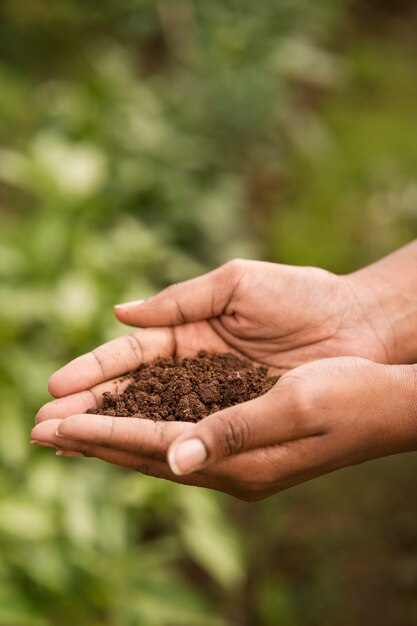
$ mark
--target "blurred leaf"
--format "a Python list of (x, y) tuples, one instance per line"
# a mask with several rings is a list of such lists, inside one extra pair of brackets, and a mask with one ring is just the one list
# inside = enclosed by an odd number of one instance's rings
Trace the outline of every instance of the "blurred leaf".
[(243, 560), (235, 530), (229, 527), (224, 516), (218, 507), (216, 499), (210, 492), (199, 490), (179, 491), (179, 499), (184, 511), (184, 518), (180, 530), (185, 546), (191, 557), (221, 585), (228, 587), (235, 587), (243, 582), (244, 572)]
[(23, 496), (18, 497), (14, 496), (3, 497), (0, 503), (0, 531), (8, 536), (17, 538), (23, 541), (37, 541), (47, 539), (53, 537), (55, 533), (55, 528), (53, 516), (49, 510), (44, 508), (41, 503), (29, 500)]
[(67, 589), (70, 582), (70, 572), (63, 558), (63, 554), (58, 550), (56, 546), (44, 542), (35, 545), (31, 545), (31, 557), (29, 561), (27, 558), (27, 550), (24, 551), (19, 563), (24, 572), (37, 584), (53, 593), (62, 593)]
[[(106, 174), (106, 162), (104, 154), (94, 145), (80, 144), (72, 144), (65, 142), (63, 138), (52, 134), (44, 133), (36, 137), (33, 143), (33, 168), (42, 168), (45, 174), (55, 186), (57, 190), (67, 198), (82, 198), (97, 192), (104, 181)], [(40, 178), (40, 173), (36, 173), (36, 179)]]
[(0, 580), (0, 623), (9, 626), (49, 626), (48, 620), (37, 615), (28, 602), (23, 594), (16, 592), (10, 584), (5, 584)]
[(0, 457), (5, 466), (17, 469), (21, 467), (27, 459), (29, 452), (30, 445), (27, 440), (27, 432), (24, 426), (24, 423), (21, 417), (22, 407), (18, 399), (6, 391), (2, 393), (2, 402), (5, 408), (2, 412), (0, 423)]

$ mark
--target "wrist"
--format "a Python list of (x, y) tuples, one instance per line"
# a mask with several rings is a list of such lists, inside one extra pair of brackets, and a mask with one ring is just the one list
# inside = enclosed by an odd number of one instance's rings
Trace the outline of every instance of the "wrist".
[(392, 421), (392, 425), (394, 428), (393, 437), (393, 441), (395, 445), (394, 453), (398, 452), (417, 451), (417, 365), (407, 365), (397, 366), (393, 366), (388, 366), (388, 392), (391, 397), (391, 403), (395, 412)]
[(396, 364), (408, 362), (402, 353), (399, 336), (401, 311), (397, 295), (385, 281), (376, 272), (370, 271), (370, 268), (365, 268), (342, 277), (352, 293), (358, 309), (356, 316), (364, 328), (366, 333), (374, 336), (375, 347), (368, 358), (378, 362)]
[(354, 294), (366, 320), (380, 340), (384, 348), (386, 363), (415, 363), (417, 359), (417, 244), (413, 243), (401, 250), (387, 257), (376, 263), (355, 272), (344, 277)]

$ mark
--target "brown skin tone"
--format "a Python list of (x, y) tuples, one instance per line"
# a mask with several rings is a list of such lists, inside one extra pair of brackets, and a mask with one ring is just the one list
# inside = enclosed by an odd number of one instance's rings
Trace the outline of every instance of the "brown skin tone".
[[(366, 271), (343, 277), (315, 268), (292, 267), (260, 262), (235, 261), (199, 278), (171, 287), (142, 303), (131, 303), (115, 309), (118, 317), (124, 323), (148, 328), (106, 344), (68, 364), (52, 376), (48, 389), (57, 398), (40, 409), (31, 440), (60, 448), (64, 455), (76, 452), (177, 482), (213, 488), (247, 500), (257, 500), (330, 471), (381, 456), (417, 449), (416, 374), (414, 365), (382, 365), (388, 362), (406, 362), (412, 358), (412, 344), (408, 341), (403, 355), (399, 347), (413, 325), (414, 306), (396, 312), (396, 281), (386, 287), (387, 266), (383, 267), (384, 281), (377, 279), (382, 267), (372, 266)], [(258, 399), (221, 411), (196, 424), (168, 423), (85, 415), (86, 408), (99, 404), (103, 390), (121, 388), (116, 378), (147, 360), (174, 354), (180, 357), (196, 354), (201, 349), (213, 352), (234, 351), (283, 375), (270, 392)], [(170, 448), (170, 460), (181, 441), (200, 439), (207, 458), (187, 465), (177, 462), (174, 474), (166, 459)], [(392, 267), (398, 263), (399, 252), (387, 263)]]

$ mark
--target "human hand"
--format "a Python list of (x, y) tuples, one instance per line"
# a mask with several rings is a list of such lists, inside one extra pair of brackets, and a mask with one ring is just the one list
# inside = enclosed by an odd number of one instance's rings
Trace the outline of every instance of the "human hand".
[[(417, 449), (417, 395), (415, 366), (386, 366), (358, 358), (346, 357), (321, 360), (303, 365), (286, 373), (268, 393), (254, 400), (223, 410), (204, 419), (197, 424), (174, 422), (167, 423), (96, 415), (75, 415), (67, 417), (61, 411), (60, 419), (44, 420), (33, 429), (32, 436), (36, 441), (59, 447), (61, 451), (69, 451), (95, 457), (148, 474), (182, 483), (203, 486), (226, 492), (245, 500), (259, 500), (289, 487), (340, 468), (383, 456)], [(70, 400), (66, 398), (67, 414), (71, 415)], [(180, 444), (186, 443), (185, 447), (181, 453)]]
[[(282, 373), (306, 361), (346, 353), (355, 353), (383, 361), (387, 352), (388, 333), (363, 311), (365, 301), (372, 303), (368, 288), (359, 281), (337, 276), (316, 268), (291, 267), (259, 262), (234, 261), (202, 277), (173, 286), (142, 303), (132, 303), (116, 308), (117, 317), (126, 323), (151, 328), (116, 339), (73, 361), (53, 375), (48, 388), (58, 399), (42, 407), (37, 416), (37, 422), (62, 419), (75, 414), (84, 414), (89, 407), (100, 406), (103, 391), (121, 391), (128, 381), (120, 382), (118, 377), (135, 368), (142, 362), (150, 361), (159, 356), (192, 356), (202, 349), (212, 352), (234, 351), (270, 368), (274, 373)], [(163, 431), (163, 426), (144, 422), (141, 426), (142, 446), (134, 448), (133, 462), (144, 471), (155, 471), (154, 465), (148, 465), (156, 432)], [(186, 432), (189, 425), (173, 423), (167, 432), (171, 438), (156, 453), (161, 458), (174, 438)], [(100, 457), (123, 464), (118, 451), (103, 449), (96, 452)], [(214, 488), (225, 489), (222, 479), (214, 483), (206, 478)], [(92, 428), (98, 419), (90, 415), (85, 418)], [(54, 429), (58, 423), (54, 421), (42, 429)], [(164, 462), (159, 468), (159, 475), (168, 470)], [(135, 440), (131, 421), (128, 427), (135, 445)], [(51, 444), (51, 436), (42, 441)], [(167, 477), (176, 478), (169, 471)], [(54, 434), (49, 430), (44, 436)], [(141, 452), (142, 461), (136, 456)], [(194, 476), (187, 481), (195, 482)]]
[(395, 362), (390, 358), (392, 334), (387, 318), (379, 309), (379, 294), (373, 292), (363, 273), (344, 276), (338, 276), (322, 269), (310, 267), (297, 267), (257, 261), (234, 260), (203, 276), (170, 287), (145, 301), (128, 303), (116, 307), (116, 315), (124, 324), (143, 327), (171, 327), (179, 354), (192, 335), (197, 334), (196, 349), (232, 350), (255, 362), (273, 368), (274, 372), (283, 373), (303, 363), (320, 358), (350, 355), (359, 356), (381, 362)]
[[(129, 303), (116, 307), (116, 315), (124, 324), (149, 328), (145, 331), (130, 334), (110, 342), (71, 362), (52, 376), (49, 382), (49, 390), (53, 396), (60, 397), (94, 388), (93, 394), (112, 387), (111, 380), (159, 356), (191, 356), (202, 350), (213, 352), (233, 351), (280, 374), (305, 362), (332, 356), (355, 355), (386, 363), (389, 355), (391, 335), (389, 325), (377, 308), (376, 299), (365, 281), (354, 276), (337, 276), (319, 268), (296, 267), (263, 262), (234, 260), (201, 277), (172, 286), (145, 301)], [(37, 419), (52, 417), (47, 411), (42, 411)], [(74, 408), (84, 406), (84, 399), (75, 405), (72, 397)], [(83, 395), (91, 405), (91, 393)]]

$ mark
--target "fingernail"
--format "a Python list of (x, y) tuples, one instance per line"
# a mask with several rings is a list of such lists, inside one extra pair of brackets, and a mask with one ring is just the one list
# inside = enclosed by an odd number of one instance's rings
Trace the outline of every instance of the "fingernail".
[(116, 309), (121, 310), (127, 310), (131, 308), (134, 308), (143, 304), (146, 301), (143, 299), (139, 300), (131, 301), (125, 303), (117, 304), (113, 307)]
[(63, 450), (57, 450), (56, 453), (57, 456), (72, 457), (81, 457), (85, 455), (83, 454), (75, 451)]
[(39, 440), (31, 439), (31, 444), (36, 445), (38, 445), (46, 447), (55, 447), (54, 444), (53, 444), (49, 442)]
[(172, 471), (177, 475), (187, 474), (193, 471), (202, 463), (207, 459), (208, 454), (205, 446), (200, 439), (191, 439), (178, 444), (170, 449), (168, 453), (168, 462)]

